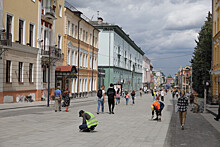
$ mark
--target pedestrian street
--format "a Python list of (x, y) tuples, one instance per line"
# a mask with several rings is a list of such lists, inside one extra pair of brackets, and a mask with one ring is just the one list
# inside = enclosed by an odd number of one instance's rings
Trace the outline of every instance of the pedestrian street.
[[(54, 108), (50, 107), (48, 111), (38, 112), (10, 117), (0, 117), (0, 147), (27, 146), (73, 146), (77, 147), (86, 146), (94, 146), (98, 147), (105, 146), (127, 146), (159, 147), (163, 146), (165, 141), (172, 113), (172, 105), (171, 96), (169, 93), (165, 98), (165, 107), (162, 113), (162, 121), (159, 122), (151, 120), (151, 110), (152, 98), (151, 94), (146, 94), (141, 97), (137, 96), (134, 105), (131, 104), (131, 98), (129, 101), (129, 105), (125, 106), (125, 99), (121, 97), (121, 103), (115, 106), (115, 114), (108, 114), (108, 106), (106, 101), (105, 104), (105, 113), (96, 114), (97, 106), (96, 99), (88, 105), (79, 105), (72, 107), (70, 107), (69, 112), (65, 112), (63, 107), (61, 112), (54, 112)], [(79, 126), (82, 122), (82, 118), (80, 118), (78, 113), (80, 109), (93, 113), (96, 117), (99, 123), (94, 132), (79, 132)]]

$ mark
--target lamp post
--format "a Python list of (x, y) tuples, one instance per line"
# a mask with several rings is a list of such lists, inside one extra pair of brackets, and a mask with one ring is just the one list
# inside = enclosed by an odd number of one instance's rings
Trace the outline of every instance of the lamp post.
[(50, 91), (50, 62), (51, 52), (51, 48), (49, 45), (49, 57), (48, 70), (48, 96), (47, 103), (47, 107), (49, 107), (49, 103), (50, 99), (49, 101)]

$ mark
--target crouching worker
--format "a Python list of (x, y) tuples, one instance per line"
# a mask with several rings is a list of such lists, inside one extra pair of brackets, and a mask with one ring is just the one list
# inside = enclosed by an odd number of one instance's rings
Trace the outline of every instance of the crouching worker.
[(80, 110), (79, 113), (79, 117), (83, 117), (82, 125), (79, 126), (80, 131), (86, 132), (90, 132), (91, 130), (93, 131), (98, 124), (99, 124), (97, 120), (93, 114), (89, 112), (85, 112), (82, 110)]
[[(162, 121), (161, 120), (161, 113), (164, 107), (164, 104), (163, 103), (159, 101), (155, 101), (151, 106), (152, 112), (152, 119), (154, 120)], [(154, 110), (156, 113), (156, 117), (157, 118), (153, 119), (154, 117)]]

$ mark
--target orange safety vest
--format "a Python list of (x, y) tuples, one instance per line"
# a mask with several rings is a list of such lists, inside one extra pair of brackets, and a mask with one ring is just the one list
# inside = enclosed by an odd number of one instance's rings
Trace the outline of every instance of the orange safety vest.
[(159, 108), (160, 110), (160, 103), (156, 101), (157, 102), (155, 102), (151, 105), (155, 106), (153, 107), (158, 110)]

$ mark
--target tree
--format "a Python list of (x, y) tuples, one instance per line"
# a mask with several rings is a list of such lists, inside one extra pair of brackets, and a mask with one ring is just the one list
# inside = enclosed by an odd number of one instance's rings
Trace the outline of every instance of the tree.
[(200, 96), (204, 97), (204, 81), (209, 81), (210, 79), (210, 74), (209, 72), (211, 68), (212, 54), (212, 15), (209, 11), (207, 18), (206, 16), (207, 19), (201, 29), (199, 33), (198, 40), (195, 40), (196, 44), (197, 44), (195, 48), (194, 49), (193, 56), (191, 60), (192, 66), (193, 84), (193, 88), (199, 95)]

